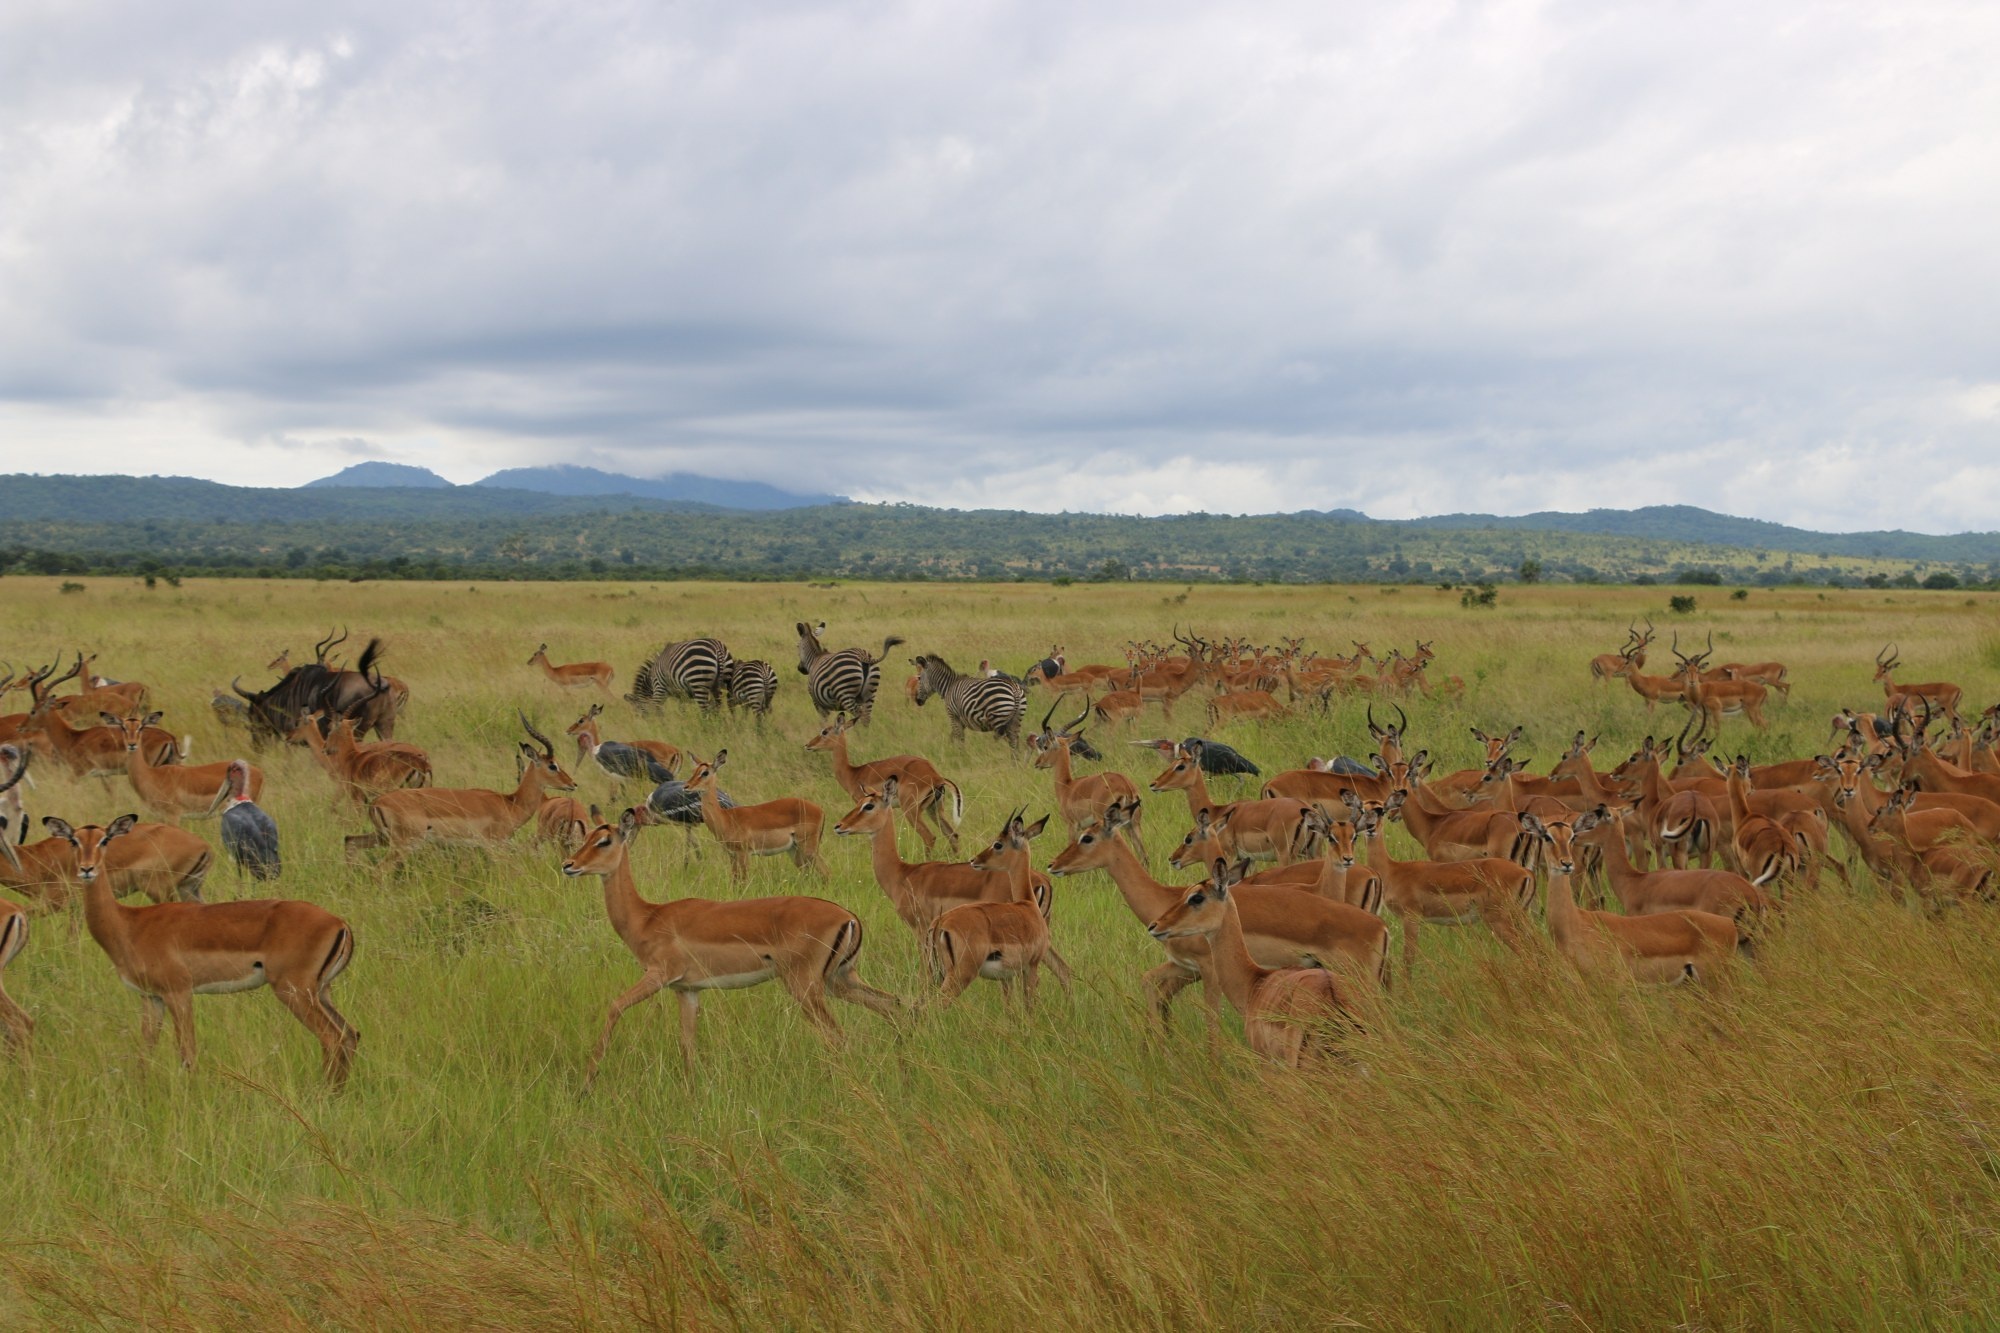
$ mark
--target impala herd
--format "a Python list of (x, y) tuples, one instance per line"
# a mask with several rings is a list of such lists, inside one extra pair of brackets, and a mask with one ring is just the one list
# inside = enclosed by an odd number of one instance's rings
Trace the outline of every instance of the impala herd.
[[(1048, 815), (1013, 808), (969, 858), (960, 853), (966, 793), (924, 755), (851, 756), (850, 744), (870, 717), (882, 656), (821, 645), (826, 626), (798, 622), (800, 666), (820, 721), (805, 742), (851, 805), (830, 831), (867, 842), (874, 880), (914, 939), (940, 1005), (984, 978), (1032, 1010), (1044, 965), (1067, 990), (1073, 977), (1054, 932), (1052, 879), (1102, 871), (1165, 956), (1143, 983), (1162, 1022), (1178, 992), (1200, 982), (1214, 1043), (1223, 1001), (1240, 1012), (1251, 1049), (1284, 1064), (1331, 1057), (1388, 1002), (1394, 923), (1405, 983), (1416, 971), (1420, 928), (1481, 924), (1512, 952), (1524, 951), (1537, 897), (1555, 950), (1581, 970), (1664, 984), (1710, 977), (1777, 925), (1786, 898), (1848, 878), (1851, 852), (1891, 897), (1935, 909), (1991, 897), (2000, 845), (2000, 704), (1968, 726), (1958, 686), (1897, 682), (1894, 644), (1875, 656), (1882, 710), (1840, 712), (1825, 753), (1763, 766), (1709, 755), (1731, 718), (1765, 729), (1772, 694), (1788, 700), (1792, 682), (1782, 662), (1711, 663), (1713, 638), (1662, 677), (1645, 674), (1652, 623), (1588, 665), (1592, 679), (1685, 708), (1686, 723), (1599, 770), (1595, 739), (1577, 731), (1546, 776), (1515, 755), (1525, 731), (1473, 731), (1482, 763), (1438, 773), (1398, 701), (1379, 722), (1374, 701), (1463, 693), (1459, 680), (1431, 681), (1432, 646), (1321, 657), (1293, 638), (1273, 647), (1173, 633), (1180, 650), (1128, 644), (1125, 663), (1069, 666), (1061, 644), (1017, 679), (985, 664), (967, 676), (923, 654), (908, 697), (945, 696), (953, 739), (974, 728), (1026, 746), (1048, 781)], [(392, 737), (409, 688), (376, 668), (383, 648), (372, 640), (355, 671), (329, 661), (331, 634), (304, 667), (279, 654), (276, 685), (215, 696), (218, 715), (257, 746), (303, 746), (368, 830), (345, 839), (350, 861), (379, 849), (378, 876), (435, 844), (497, 848), (523, 829), (560, 852), (563, 876), (601, 878), (608, 920), (640, 966), (640, 981), (612, 1000), (584, 1079), (594, 1082), (622, 1013), (664, 989), (678, 996), (681, 1054), (692, 1068), (701, 993), (778, 981), (821, 1033), (839, 1032), (827, 996), (895, 1017), (905, 1002), (861, 979), (862, 920), (845, 905), (811, 896), (643, 899), (629, 857), (642, 828), (668, 822), (705, 830), (726, 852), (732, 889), (750, 881), (752, 857), (789, 856), (796, 871), (827, 879), (825, 809), (803, 795), (739, 802), (721, 786), (729, 749), (707, 758), (659, 738), (604, 739), (604, 699), (566, 729), (586, 763), (632, 799), (615, 817), (579, 800), (577, 776), (523, 711), (512, 789), (439, 787), (424, 748)], [(97, 678), (80, 652), (74, 665), (0, 674), (0, 693), (25, 692), (27, 709), (0, 717), (0, 885), (26, 902), (0, 897), (0, 1037), (25, 1048), (34, 1019), (5, 989), (5, 969), (28, 945), (30, 914), (74, 907), (122, 981), (142, 996), (148, 1045), (170, 1017), (183, 1063), (196, 1059), (191, 996), (268, 987), (320, 1043), (328, 1082), (346, 1080), (361, 1036), (328, 994), (354, 957), (353, 929), (316, 905), (290, 899), (202, 900), (214, 852), (181, 822), (223, 816), (223, 846), (241, 873), (264, 881), (282, 874), (276, 825), (258, 806), (267, 770), (245, 758), (195, 765), (142, 686)], [(1202, 690), (1210, 730), (1364, 693), (1370, 755), (1310, 760), (1247, 788), (1256, 764), (1215, 740), (1130, 740), (1162, 761), (1150, 777), (1079, 766), (1102, 757), (1086, 733), (1173, 707)], [(675, 696), (712, 711), (747, 688), (760, 724), (777, 686), (767, 662), (737, 660), (718, 639), (671, 642), (642, 665), (628, 699), (644, 717)], [(31, 843), (23, 793), (34, 765), (110, 784), (122, 777), (145, 812), (80, 826), (49, 816)], [(1143, 838), (1145, 796), (1184, 800), (1187, 827), (1166, 862), (1192, 882), (1156, 879)], [(527, 662), (555, 687), (612, 694), (609, 662), (551, 663), (544, 643)], [(1054, 817), (1067, 842), (1038, 870), (1032, 848)], [(1031, 690), (1051, 696), (1038, 728), (1023, 735)], [(1386, 830), (1399, 821), (1421, 856), (1392, 853)], [(927, 859), (903, 861), (897, 831), (907, 824)], [(1235, 774), (1237, 790), (1216, 794), (1209, 778)]]

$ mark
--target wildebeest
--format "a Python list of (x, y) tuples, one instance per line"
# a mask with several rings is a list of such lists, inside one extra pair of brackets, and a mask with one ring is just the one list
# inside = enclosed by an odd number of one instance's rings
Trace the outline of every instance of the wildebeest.
[(284, 738), (297, 728), (303, 714), (316, 711), (324, 714), (329, 727), (344, 718), (353, 720), (357, 740), (372, 731), (382, 740), (393, 740), (398, 698), (377, 668), (382, 652), (380, 639), (370, 639), (355, 670), (334, 669), (318, 663), (293, 667), (272, 687), (256, 694), (241, 688), (240, 677), (232, 681), (232, 690), (246, 700), (252, 740), (261, 746), (265, 741)]

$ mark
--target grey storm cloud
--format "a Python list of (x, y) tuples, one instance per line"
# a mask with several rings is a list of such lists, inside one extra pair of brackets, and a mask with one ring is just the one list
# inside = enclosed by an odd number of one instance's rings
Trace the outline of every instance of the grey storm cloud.
[(463, 481), (500, 466), (571, 460), (645, 473), (691, 470), (920, 502), (1149, 512), (1357, 507), (1382, 515), (1684, 502), (1814, 526), (2000, 527), (2000, 346), (1991, 219), (2000, 215), (2000, 12), (1986, 5), (1190, 4), (144, 5), (83, 3), (0, 10), (0, 425), (20, 467), (179, 472), (289, 485), (369, 455), (422, 463)]

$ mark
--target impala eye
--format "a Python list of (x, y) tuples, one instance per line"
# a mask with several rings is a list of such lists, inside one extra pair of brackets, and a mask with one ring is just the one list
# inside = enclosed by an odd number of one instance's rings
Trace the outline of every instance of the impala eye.
[(1192, 907), (1201, 905), (1204, 900), (1204, 894), (1197, 893), (1190, 896), (1186, 903), (1187, 906)]

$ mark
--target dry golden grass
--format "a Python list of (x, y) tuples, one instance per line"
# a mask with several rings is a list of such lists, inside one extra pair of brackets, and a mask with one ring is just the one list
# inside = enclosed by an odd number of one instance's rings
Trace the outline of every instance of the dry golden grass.
[[(342, 862), (340, 835), (361, 829), (302, 754), (272, 755), (266, 802), (286, 833), (285, 893), (322, 903), (354, 923), (360, 948), (336, 994), (365, 1035), (353, 1085), (337, 1098), (320, 1091), (316, 1047), (268, 995), (202, 998), (197, 1072), (136, 1049), (138, 1009), (91, 940), (45, 918), (7, 981), (41, 1024), (30, 1058), (0, 1064), (0, 1324), (183, 1328), (978, 1326), (1806, 1327), (1986, 1326), (1999, 1310), (2000, 922), (1976, 910), (1927, 921), (1862, 891), (1797, 903), (1757, 966), (1709, 992), (1643, 993), (1584, 985), (1545, 950), (1518, 960), (1475, 932), (1426, 931), (1423, 968), (1355, 1052), (1363, 1068), (1297, 1077), (1257, 1066), (1237, 1043), (1211, 1062), (1189, 997), (1168, 1044), (1149, 1039), (1137, 978), (1158, 954), (1100, 876), (1058, 881), (1056, 936), (1081, 982), (1025, 1023), (1004, 1013), (994, 986), (896, 1027), (842, 1006), (845, 1045), (825, 1050), (774, 986), (707, 1002), (698, 1078), (681, 1075), (663, 1000), (628, 1015), (593, 1095), (580, 1096), (582, 1066), (607, 1001), (634, 975), (592, 882), (561, 881), (547, 851), (425, 856), (397, 877)], [(711, 632), (780, 668), (779, 710), (767, 730), (674, 710), (642, 732), (615, 706), (607, 730), (732, 751), (728, 787), (745, 799), (800, 793), (841, 814), (793, 664), (792, 621), (825, 616), (840, 644), (907, 636), (857, 756), (921, 750), (966, 787), (968, 832), (983, 837), (1016, 805), (1047, 809), (1047, 780), (984, 737), (953, 750), (936, 709), (910, 710), (899, 690), (910, 652), (1020, 667), (1057, 641), (1080, 663), (1179, 624), (1333, 648), (1433, 638), (1468, 699), (1410, 706), (1414, 737), (1455, 765), (1473, 754), (1467, 727), (1526, 725), (1538, 768), (1579, 725), (1621, 750), (1649, 727), (1636, 696), (1591, 686), (1584, 665), (1648, 610), (1665, 629), (1665, 589), (1506, 589), (1492, 612), (1429, 589), (1070, 587), (189, 584), (177, 593), (95, 580), (84, 594), (0, 580), (13, 661), (91, 647), (108, 675), (146, 680), (203, 760), (237, 749), (207, 716), (208, 689), (342, 623), (382, 636), (416, 696), (400, 734), (428, 745), (445, 785), (508, 780), (517, 705), (553, 732), (583, 709), (524, 664), (543, 639), (556, 660), (605, 657), (627, 672), (662, 639)], [(1696, 626), (1731, 656), (1785, 658), (1799, 683), (1770, 735), (1728, 734), (1759, 758), (1812, 751), (1836, 705), (1874, 701), (1869, 658), (1894, 637), (1913, 676), (1957, 679), (1981, 705), (1997, 694), (1988, 596), (1754, 591), (1744, 604), (1703, 588)], [(872, 882), (864, 847), (828, 838), (831, 882), (759, 861), (749, 893), (820, 892), (862, 913), (867, 977), (906, 996), (924, 992), (912, 941)], [(1225, 735), (1270, 770), (1364, 742), (1358, 705)], [(657, 830), (639, 844), (639, 886), (649, 896), (730, 893), (723, 856)], [(32, 811), (99, 820), (134, 806), (128, 790), (41, 776)], [(1176, 796), (1149, 801), (1155, 866), (1186, 823)], [(1142, 785), (1158, 766), (1115, 736), (1097, 738)], [(246, 895), (219, 867), (210, 899)]]

